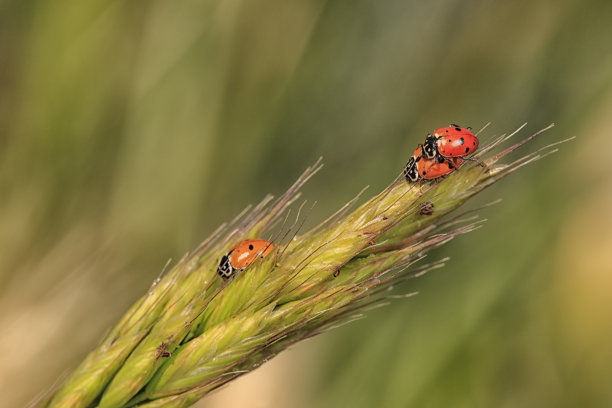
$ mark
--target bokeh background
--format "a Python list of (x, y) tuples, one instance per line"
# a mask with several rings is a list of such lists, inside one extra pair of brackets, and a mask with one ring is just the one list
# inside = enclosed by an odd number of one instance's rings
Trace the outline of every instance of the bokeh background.
[(322, 155), (327, 166), (305, 187), (305, 199), (318, 202), (308, 221), (315, 225), (369, 184), (368, 197), (393, 180), (425, 133), (454, 121), (477, 129), (492, 121), (484, 139), (508, 132), (529, 121), (523, 137), (555, 121), (556, 127), (521, 153), (575, 135), (558, 153), (521, 170), (469, 202), (472, 207), (503, 197), (502, 203), (479, 213), (489, 220), (482, 229), (453, 241), (430, 256), (453, 258), (447, 267), (398, 288), (398, 292), (420, 291), (419, 295), (368, 313), (369, 317), (297, 346), (200, 403), (198, 407), (423, 407), (612, 406), (612, 118), (612, 2), (605, 0), (486, 1), (482, 0), (383, 1), (261, 0), (112, 1), (93, 0), (37, 1), (0, 0), (0, 351), (0, 407), (21, 407), (76, 366), (130, 304), (146, 290), (169, 258), (177, 260), (224, 221), (269, 192), (278, 195), (309, 165)]

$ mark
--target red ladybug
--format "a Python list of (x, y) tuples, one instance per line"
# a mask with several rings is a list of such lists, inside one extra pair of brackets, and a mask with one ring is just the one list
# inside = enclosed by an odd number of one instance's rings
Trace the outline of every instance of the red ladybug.
[(223, 256), (219, 265), (217, 272), (223, 279), (230, 279), (239, 271), (246, 269), (249, 265), (259, 257), (264, 258), (271, 252), (274, 246), (271, 242), (261, 239), (251, 239), (242, 241), (235, 245), (227, 254)]
[(439, 155), (446, 158), (454, 158), (459, 157), (463, 158), (472, 153), (478, 148), (479, 142), (476, 136), (471, 132), (470, 128), (463, 128), (452, 123), (449, 127), (445, 127), (435, 130), (433, 134), (428, 136), (423, 146), (422, 152), (424, 157), (432, 159)]
[(404, 174), (407, 180), (415, 183), (421, 179), (430, 180), (438, 178), (452, 173), (463, 161), (461, 158), (445, 158), (439, 155), (435, 158), (427, 158), (422, 155), (423, 146), (419, 145), (404, 169)]

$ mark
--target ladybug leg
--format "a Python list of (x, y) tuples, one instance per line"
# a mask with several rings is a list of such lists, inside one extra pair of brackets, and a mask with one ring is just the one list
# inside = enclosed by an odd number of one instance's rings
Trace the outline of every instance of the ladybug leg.
[(424, 189), (424, 185), (435, 180), (431, 180), (421, 179), (417, 182), (418, 190), (418, 195), (421, 196), (424, 194), (423, 187)]

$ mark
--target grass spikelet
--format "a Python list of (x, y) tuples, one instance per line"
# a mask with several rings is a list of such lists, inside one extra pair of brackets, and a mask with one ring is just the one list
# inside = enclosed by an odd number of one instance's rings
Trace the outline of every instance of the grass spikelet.
[[(552, 126), (493, 155), (483, 158), (524, 127), (507, 137), (502, 136), (483, 146), (475, 159), (483, 162), (468, 161), (457, 171), (437, 182), (409, 184), (400, 176), (387, 188), (352, 211), (354, 199), (321, 224), (307, 232), (298, 231), (304, 219), (301, 206), (297, 215), (291, 215), (303, 184), (321, 168), (320, 160), (307, 170), (286, 193), (276, 200), (269, 196), (252, 209), (248, 208), (230, 223), (221, 227), (197, 248), (182, 259), (153, 285), (59, 388), (36, 404), (40, 407), (186, 407), (216, 388), (255, 368), (292, 344), (359, 317), (361, 310), (388, 302), (388, 287), (442, 266), (446, 260), (425, 264), (421, 260), (429, 250), (480, 226), (482, 221), (473, 216), (444, 217), (464, 204), (467, 199), (521, 167), (554, 151), (553, 144), (508, 164), (497, 164), (501, 159)], [(220, 258), (235, 243), (246, 238), (265, 238), (274, 242), (276, 248), (265, 258), (255, 262), (226, 283), (215, 274)]]

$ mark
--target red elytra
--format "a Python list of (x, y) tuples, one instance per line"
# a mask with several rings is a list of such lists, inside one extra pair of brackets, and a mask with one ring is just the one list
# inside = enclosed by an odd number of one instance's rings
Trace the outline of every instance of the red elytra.
[(229, 279), (235, 275), (237, 271), (245, 269), (259, 257), (264, 258), (271, 252), (274, 246), (271, 242), (261, 239), (249, 239), (238, 243), (224, 256), (222, 258), (217, 271), (218, 274), (225, 279)]
[(422, 155), (423, 146), (419, 144), (417, 148), (414, 152), (412, 157), (405, 167), (404, 172), (405, 177), (409, 181), (415, 182), (421, 179), (430, 180), (438, 178), (452, 173), (463, 161), (461, 158), (446, 158), (440, 157), (429, 159)]
[(461, 164), (462, 160), (461, 158), (450, 158), (440, 161), (436, 159), (428, 159), (421, 156), (420, 160), (416, 160), (416, 168), (419, 175), (422, 179), (429, 180), (435, 179), (449, 174), (456, 170), (457, 167)]
[(428, 136), (423, 147), (423, 155), (428, 158), (434, 158), (438, 155), (447, 158), (464, 157), (472, 153), (478, 148), (479, 142), (477, 137), (471, 132), (470, 128), (465, 128), (455, 125), (436, 129), (433, 134)]

